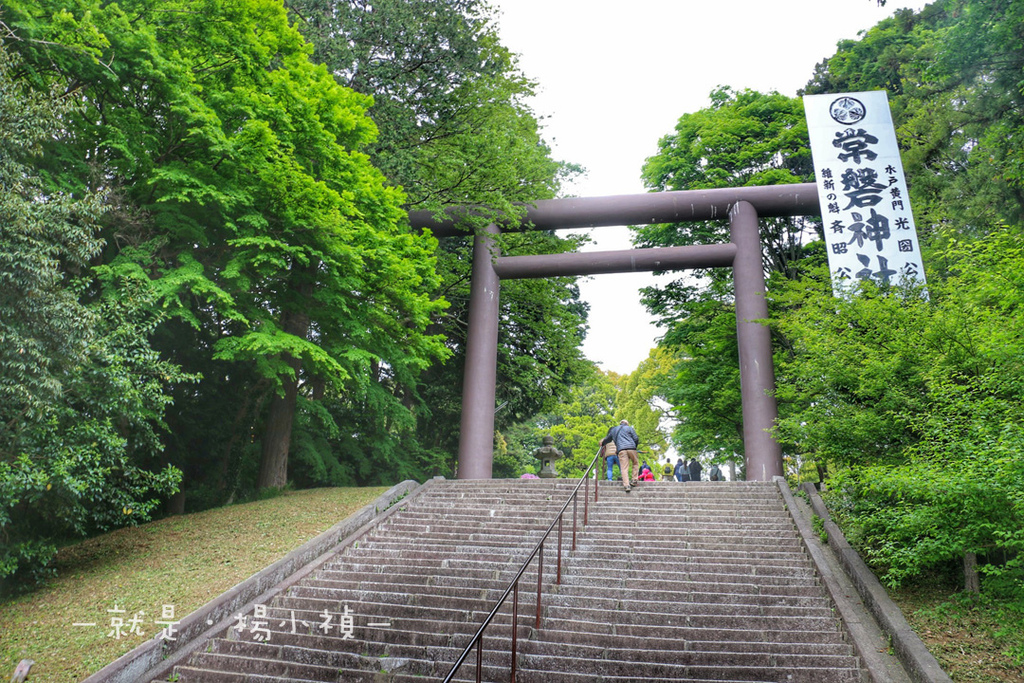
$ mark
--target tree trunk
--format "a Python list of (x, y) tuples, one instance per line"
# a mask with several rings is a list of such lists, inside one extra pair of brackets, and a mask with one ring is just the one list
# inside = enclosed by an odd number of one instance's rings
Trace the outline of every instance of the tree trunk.
[[(287, 468), (292, 426), (297, 399), (298, 377), (283, 381), (284, 396), (276, 395), (272, 398), (262, 443), (261, 464), (257, 485), (259, 489), (268, 488), (283, 488), (287, 483)], [(297, 371), (302, 362), (293, 360), (288, 363)]]
[[(287, 469), (293, 420), (297, 401), (299, 374), (302, 364), (301, 359), (293, 358), (289, 356), (287, 362), (294, 371), (294, 377), (285, 378), (282, 384), (284, 395), (275, 394), (271, 401), (262, 443), (260, 471), (257, 485), (259, 489), (268, 488), (283, 488), (287, 483)], [(293, 314), (285, 313), (283, 323), (284, 332), (306, 339), (311, 321), (307, 314), (301, 313)]]
[(977, 561), (976, 554), (972, 552), (966, 552), (963, 557), (963, 562), (965, 585), (965, 591), (971, 593), (980, 593), (980, 581), (977, 569)]
[(177, 493), (170, 497), (166, 506), (167, 515), (183, 515), (185, 511), (185, 504), (186, 496), (184, 488), (184, 480), (182, 486)]

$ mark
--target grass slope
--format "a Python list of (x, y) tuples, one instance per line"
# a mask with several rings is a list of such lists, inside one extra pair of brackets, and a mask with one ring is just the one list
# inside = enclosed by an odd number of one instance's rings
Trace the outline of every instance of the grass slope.
[[(172, 605), (178, 620), (360, 509), (386, 491), (387, 487), (318, 489), (289, 492), (271, 499), (160, 520), (134, 528), (126, 528), (62, 549), (57, 558), (58, 577), (42, 588), (0, 606), (0, 680), (7, 680), (21, 658), (37, 661), (31, 672), (31, 683), (78, 682), (158, 633), (164, 605)], [(119, 616), (125, 625), (120, 638), (112, 636), (111, 619)], [(131, 620), (139, 614), (138, 633), (129, 633)], [(77, 623), (95, 623), (95, 626), (73, 626)], [(115, 607), (124, 613), (112, 613)]]
[(1005, 603), (987, 596), (958, 592), (959, 587), (947, 585), (939, 579), (930, 583), (923, 581), (918, 585), (905, 587), (890, 594), (905, 615), (911, 626), (950, 677), (957, 683), (1024, 683), (1024, 606)]

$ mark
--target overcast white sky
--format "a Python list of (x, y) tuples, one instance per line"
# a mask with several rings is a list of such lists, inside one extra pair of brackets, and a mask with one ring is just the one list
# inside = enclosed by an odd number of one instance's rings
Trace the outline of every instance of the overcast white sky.
[[(875, 0), (639, 0), (612, 2), (603, 0), (494, 0), (503, 44), (519, 55), (522, 72), (540, 84), (532, 108), (544, 119), (545, 133), (556, 158), (581, 164), (589, 172), (566, 192), (581, 197), (645, 192), (639, 178), (644, 159), (656, 153), (658, 139), (672, 132), (680, 116), (707, 107), (709, 93), (720, 85), (793, 95), (810, 80), (815, 64), (834, 53), (838, 40), (851, 39), (904, 6), (919, 9), (927, 3), (920, 0), (889, 0), (883, 9)], [(606, 370), (629, 374), (644, 360), (662, 332), (639, 302), (638, 289), (654, 281), (649, 273), (603, 275), (585, 279), (581, 286), (584, 299), (591, 304), (590, 330), (583, 352)], [(622, 226), (594, 230), (598, 250), (629, 248), (629, 231)]]

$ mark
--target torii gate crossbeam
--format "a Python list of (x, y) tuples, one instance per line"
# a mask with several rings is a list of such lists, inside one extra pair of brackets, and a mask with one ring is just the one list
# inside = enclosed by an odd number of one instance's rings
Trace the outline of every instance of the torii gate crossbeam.
[[(762, 322), (768, 317), (758, 222), (758, 217), (820, 215), (817, 190), (814, 184), (788, 185), (683, 191), (602, 197), (541, 200), (528, 210), (522, 224), (512, 229), (548, 230), (693, 221), (729, 218), (731, 241), (727, 244), (604, 252), (508, 257), (498, 255), (493, 238), (500, 230), (494, 224), (475, 236), (458, 465), (459, 479), (490, 478), (492, 467), (500, 279), (732, 266), (734, 274), (746, 469), (749, 480), (768, 480), (782, 473), (781, 449), (769, 432), (777, 416), (770, 332)], [(410, 213), (413, 228), (429, 228), (439, 237), (463, 234), (453, 219), (437, 221), (427, 212)]]

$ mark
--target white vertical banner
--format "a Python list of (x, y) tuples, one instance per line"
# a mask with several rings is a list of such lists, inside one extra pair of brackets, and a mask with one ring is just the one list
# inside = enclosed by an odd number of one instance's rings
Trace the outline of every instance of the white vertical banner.
[(834, 292), (840, 293), (859, 280), (872, 280), (881, 284), (915, 281), (924, 286), (925, 278), (920, 249), (886, 91), (803, 96)]

